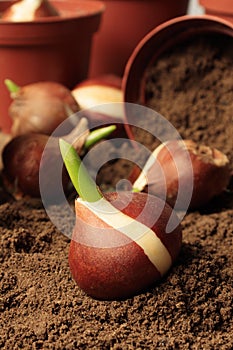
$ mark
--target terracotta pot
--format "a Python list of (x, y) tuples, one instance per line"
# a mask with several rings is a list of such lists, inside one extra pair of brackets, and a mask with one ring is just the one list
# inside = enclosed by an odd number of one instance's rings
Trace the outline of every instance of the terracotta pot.
[(199, 0), (200, 5), (204, 7), (206, 15), (207, 14), (217, 16), (229, 21), (232, 23), (233, 23), (233, 1), (231, 0)]
[[(125, 70), (122, 83), (124, 95), (124, 101), (127, 102), (145, 105), (145, 95), (144, 91), (145, 83), (145, 74), (149, 65), (153, 64), (160, 55), (170, 48), (193, 36), (203, 33), (220, 33), (224, 35), (228, 35), (233, 37), (233, 25), (230, 23), (213, 16), (204, 15), (202, 16), (184, 16), (165, 22), (153, 30), (142, 39), (135, 49), (128, 61)], [(133, 123), (129, 115), (126, 115), (126, 130), (130, 138), (133, 138), (132, 130), (128, 124)]]
[(104, 3), (106, 7), (99, 32), (94, 36), (92, 56), (90, 66), (90, 77), (95, 77), (104, 74), (114, 74), (122, 76), (124, 71), (125, 65), (134, 48), (143, 37), (157, 25), (169, 19), (185, 14), (187, 10), (188, 0), (180, 0), (176, 1), (172, 0), (123, 0), (117, 1), (105, 0)]
[[(98, 30), (102, 14), (104, 10), (104, 6), (102, 2), (94, 1), (77, 1), (73, 0), (61, 1), (51, 1), (54, 6), (59, 10), (61, 16), (57, 17), (48, 17), (32, 22), (0, 22), (0, 129), (5, 132), (10, 132), (11, 121), (8, 115), (8, 110), (11, 100), (3, 81), (7, 78), (11, 79), (22, 86), (35, 81), (49, 80), (59, 82), (72, 89), (79, 82), (87, 78), (93, 34)], [(0, 13), (4, 11), (11, 3), (10, 1), (0, 1)]]

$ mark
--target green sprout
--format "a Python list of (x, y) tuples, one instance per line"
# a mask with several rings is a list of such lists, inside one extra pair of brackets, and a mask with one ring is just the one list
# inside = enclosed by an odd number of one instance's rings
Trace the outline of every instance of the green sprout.
[(5, 81), (4, 82), (9, 92), (13, 94), (18, 92), (20, 89), (20, 87), (15, 83), (11, 80), (9, 79), (5, 79)]
[(94, 144), (107, 137), (114, 131), (116, 130), (116, 126), (115, 125), (112, 125), (105, 127), (94, 130), (88, 135), (84, 145), (85, 148), (87, 149), (93, 146)]
[(99, 200), (103, 197), (94, 180), (92, 179), (73, 146), (64, 140), (59, 138), (59, 144), (62, 157), (67, 170), (71, 180), (79, 196), (84, 200), (88, 202), (95, 202)]

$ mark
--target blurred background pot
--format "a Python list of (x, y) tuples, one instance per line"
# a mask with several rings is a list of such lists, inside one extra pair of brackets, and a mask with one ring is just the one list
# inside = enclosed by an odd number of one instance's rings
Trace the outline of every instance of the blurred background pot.
[[(4, 80), (8, 78), (14, 81), (21, 86), (34, 82), (48, 80), (55, 81), (63, 84), (69, 88), (73, 88), (76, 84), (86, 78), (88, 74), (89, 64), (93, 35), (98, 29), (104, 9), (104, 3), (96, 1), (80, 1), (72, 0), (60, 1), (50, 1), (60, 13), (60, 17), (48, 17), (31, 22), (10, 22), (0, 21), (0, 129), (4, 132), (10, 132), (11, 121), (8, 115), (8, 110), (11, 100), (8, 92), (4, 84)], [(13, 2), (7, 1), (0, 1), (0, 14)]]
[[(230, 23), (214, 16), (203, 15), (199, 16), (183, 16), (166, 22), (157, 27), (145, 36), (136, 47), (128, 61), (125, 70), (122, 83), (125, 102), (136, 103), (145, 105), (145, 80), (147, 69), (167, 50), (197, 35), (211, 33), (216, 33), (233, 37), (233, 25)], [(129, 137), (134, 138), (131, 127), (126, 124), (126, 129)], [(130, 116), (126, 115), (127, 122), (133, 124), (133, 120), (131, 120)]]
[(94, 36), (92, 55), (90, 66), (90, 77), (96, 77), (103, 74), (114, 74), (122, 76), (124, 71), (125, 65), (134, 48), (143, 37), (157, 25), (169, 19), (186, 14), (188, 4), (188, 0), (136, 0), (122, 0), (118, 1), (106, 0), (104, 3), (106, 7), (99, 32)]
[(199, 0), (200, 5), (204, 7), (206, 15), (207, 14), (217, 16), (229, 21), (232, 23), (233, 23), (233, 1), (231, 0)]

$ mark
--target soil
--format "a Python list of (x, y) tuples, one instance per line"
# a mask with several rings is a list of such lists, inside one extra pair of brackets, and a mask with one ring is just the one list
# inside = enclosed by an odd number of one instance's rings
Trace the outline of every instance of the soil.
[[(170, 350), (177, 349), (230, 350), (233, 346), (233, 219), (233, 181), (227, 191), (200, 210), (188, 213), (182, 221), (183, 233), (183, 245), (178, 260), (162, 281), (145, 292), (123, 301), (98, 301), (87, 296), (74, 282), (69, 271), (68, 260), (69, 238), (59, 232), (49, 219), (40, 200), (27, 198), (16, 201), (1, 189), (0, 226), (1, 241), (0, 304), (1, 313), (0, 348), (5, 349), (128, 349), (163, 349)], [(164, 55), (148, 70), (147, 103), (169, 119), (184, 137), (216, 147), (227, 154), (233, 165), (232, 139), (233, 89), (233, 47), (232, 42), (199, 38)], [(118, 180), (127, 176), (133, 164), (123, 159), (116, 159), (103, 166), (98, 175), (98, 182), (106, 187), (115, 186)], [(142, 134), (138, 128), (137, 137), (151, 148), (154, 141), (153, 136)], [(113, 144), (108, 150), (109, 154), (113, 154), (117, 147)], [(69, 223), (64, 213), (58, 213), (63, 221)], [(121, 147), (127, 149), (125, 142)]]

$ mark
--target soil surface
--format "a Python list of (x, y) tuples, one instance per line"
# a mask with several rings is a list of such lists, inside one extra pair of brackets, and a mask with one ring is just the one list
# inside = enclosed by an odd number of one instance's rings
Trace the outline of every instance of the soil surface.
[[(0, 349), (116, 349), (121, 350), (160, 349), (231, 350), (233, 345), (233, 202), (233, 182), (227, 191), (200, 210), (188, 213), (182, 221), (183, 233), (183, 245), (178, 260), (162, 281), (146, 292), (123, 301), (97, 301), (87, 296), (74, 282), (69, 271), (68, 260), (69, 238), (59, 232), (47, 215), (40, 200), (27, 198), (15, 201), (1, 189), (0, 220), (0, 237), (1, 241), (0, 304), (1, 316)], [(233, 165), (232, 139), (233, 131), (233, 68), (233, 47), (232, 42), (199, 38), (185, 45), (180, 46), (160, 58), (148, 71), (146, 99), (147, 103), (171, 121), (184, 138), (190, 138), (218, 148), (227, 154)], [(104, 187), (115, 186), (118, 181), (129, 174), (132, 164), (124, 159), (115, 159), (103, 166), (98, 175), (98, 182)], [(141, 133), (138, 128), (136, 137), (151, 148), (155, 141), (151, 135)], [(69, 219), (63, 211), (56, 213), (69, 226)], [(112, 158), (117, 149), (115, 144), (107, 149)], [(120, 147), (127, 150), (127, 146), (124, 142)]]

